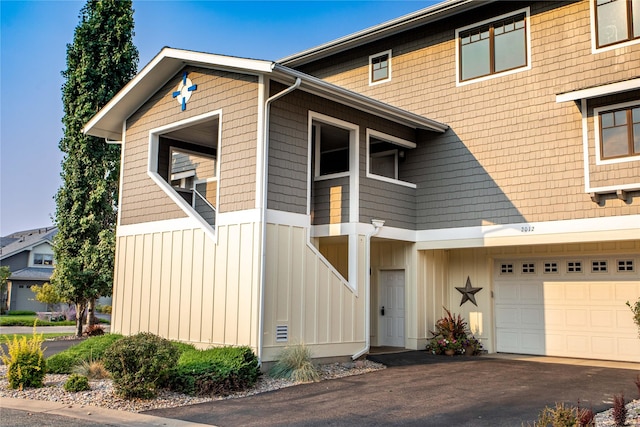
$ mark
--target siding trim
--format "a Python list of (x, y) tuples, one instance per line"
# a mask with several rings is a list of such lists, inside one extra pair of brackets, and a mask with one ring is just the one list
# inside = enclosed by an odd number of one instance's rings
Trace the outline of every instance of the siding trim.
[(116, 229), (116, 237), (133, 236), (138, 235), (176, 231), (177, 230), (184, 230), (197, 229), (200, 225), (191, 218), (187, 217), (188, 218), (183, 218), (166, 220), (126, 225), (119, 225)]

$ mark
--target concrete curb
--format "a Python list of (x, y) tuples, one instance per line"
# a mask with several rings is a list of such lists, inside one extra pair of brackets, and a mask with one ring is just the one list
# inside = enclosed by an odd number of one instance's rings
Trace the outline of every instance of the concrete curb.
[(31, 413), (39, 413), (56, 415), (88, 421), (91, 423), (111, 424), (126, 427), (161, 426), (166, 427), (211, 427), (211, 424), (202, 424), (173, 419), (159, 417), (150, 415), (106, 409), (93, 406), (87, 406), (63, 404), (58, 402), (38, 401), (23, 399), (0, 397), (0, 408), (14, 409)]

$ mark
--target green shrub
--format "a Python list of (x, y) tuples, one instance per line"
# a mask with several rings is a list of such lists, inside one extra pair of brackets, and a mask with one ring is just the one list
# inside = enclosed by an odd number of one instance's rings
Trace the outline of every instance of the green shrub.
[(63, 387), (65, 391), (72, 392), (76, 392), (90, 390), (89, 382), (87, 377), (82, 375), (76, 374), (72, 374), (65, 382)]
[(78, 344), (71, 347), (64, 351), (52, 356), (47, 359), (47, 368), (48, 372), (56, 374), (70, 374), (73, 368), (84, 361), (97, 360), (101, 360), (107, 348), (117, 341), (124, 337), (118, 334), (108, 334), (95, 337), (91, 337)]
[(280, 354), (278, 359), (272, 368), (269, 373), (272, 377), (289, 379), (298, 382), (305, 382), (318, 381), (320, 377), (318, 370), (311, 360), (311, 351), (303, 344), (299, 344), (285, 347)]
[(46, 371), (46, 363), (44, 358), (42, 344), (44, 340), (42, 335), (37, 335), (34, 327), (32, 337), (28, 339), (26, 336), (19, 338), (15, 335), (13, 340), (6, 339), (6, 343), (8, 354), (0, 346), (0, 358), (7, 367), (7, 372), (6, 372), (9, 388), (22, 390), (25, 387), (42, 387)]
[(247, 347), (223, 347), (204, 350), (197, 350), (193, 348), (187, 349), (181, 355), (175, 368), (171, 370), (166, 386), (172, 390), (188, 394), (205, 395), (217, 394), (224, 395), (253, 386), (260, 375), (257, 358), (251, 349)]
[(33, 311), (23, 310), (11, 310), (13, 311), (9, 311), (5, 314), (8, 316), (35, 316), (37, 312)]
[(133, 336), (120, 339), (110, 346), (104, 354), (103, 361), (106, 369), (111, 373), (116, 393), (126, 398), (150, 398), (156, 395), (156, 390), (166, 379), (169, 369), (175, 366), (178, 359), (178, 351), (170, 341), (149, 333), (140, 333)]

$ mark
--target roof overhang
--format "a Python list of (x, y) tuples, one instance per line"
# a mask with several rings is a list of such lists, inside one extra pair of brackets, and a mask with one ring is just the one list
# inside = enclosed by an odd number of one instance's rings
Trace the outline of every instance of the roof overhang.
[(296, 67), (341, 52), (402, 32), (452, 16), (490, 3), (497, 0), (447, 0), (426, 8), (346, 36), (307, 50), (288, 56), (277, 61), (277, 62), (290, 67)]
[(583, 99), (588, 99), (611, 95), (624, 92), (640, 89), (640, 77), (632, 79), (604, 85), (581, 89), (556, 95), (556, 102), (558, 103), (570, 101), (575, 101)]
[(87, 123), (83, 129), (84, 133), (90, 135), (118, 141), (122, 139), (122, 126), (125, 120), (146, 102), (159, 88), (165, 84), (186, 65), (200, 66), (209, 68), (214, 67), (219, 67), (224, 69), (241, 71), (245, 73), (250, 72), (259, 74), (271, 71), (273, 62), (267, 61), (225, 56), (165, 47), (93, 117)]
[(447, 125), (364, 96), (314, 77), (270, 61), (240, 58), (168, 48), (164, 49), (112, 98), (82, 129), (85, 134), (117, 141), (122, 141), (123, 123), (136, 111), (161, 87), (165, 84), (187, 65), (235, 71), (247, 74), (268, 75), (287, 84), (301, 78), (301, 84), (299, 89), (410, 127), (438, 132), (443, 132), (449, 129)]

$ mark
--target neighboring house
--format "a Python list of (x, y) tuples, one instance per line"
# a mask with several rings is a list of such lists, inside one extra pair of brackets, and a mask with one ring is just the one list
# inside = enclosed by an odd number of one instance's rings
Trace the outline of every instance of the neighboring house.
[(1, 238), (0, 253), (0, 265), (9, 267), (11, 274), (7, 283), (7, 293), (3, 300), (6, 309), (11, 310), (47, 311), (47, 305), (35, 300), (35, 295), (31, 290), (32, 285), (42, 285), (50, 280), (54, 268), (53, 245), (53, 239), (57, 232), (57, 227), (46, 227), (18, 232)]
[(145, 331), (200, 345), (250, 345), (263, 361), (273, 361), (284, 345), (305, 342), (316, 357), (361, 356), (377, 345), (423, 350), (443, 307), (463, 315), (488, 351), (617, 360), (640, 362), (640, 341), (626, 302), (640, 296), (640, 25), (635, 2), (558, 1), (479, 2), (451, 0), (275, 62), (247, 59), (165, 48), (86, 125), (84, 132), (123, 144), (112, 331), (128, 334)]

